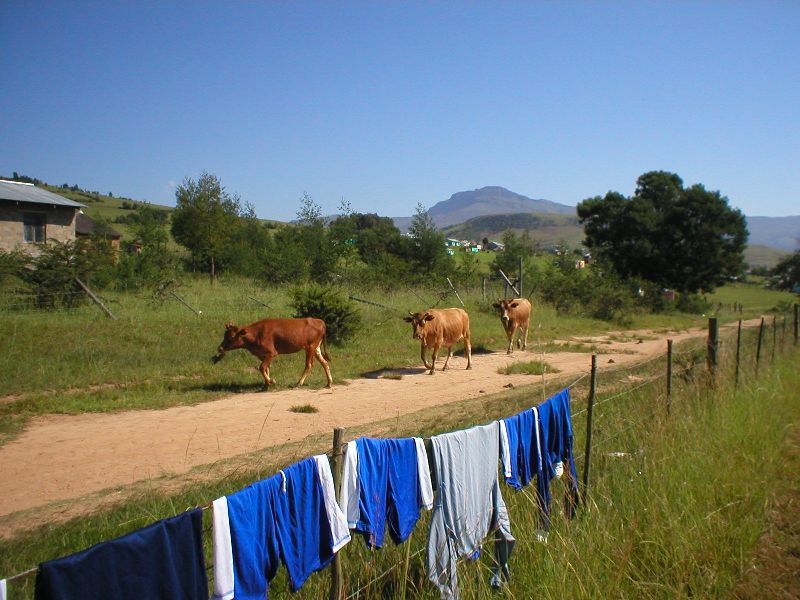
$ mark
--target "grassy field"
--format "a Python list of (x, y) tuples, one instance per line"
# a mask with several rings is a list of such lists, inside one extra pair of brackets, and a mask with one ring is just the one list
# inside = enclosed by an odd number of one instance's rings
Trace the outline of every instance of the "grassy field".
[[(502, 596), (513, 598), (621, 598), (728, 597), (749, 566), (753, 549), (766, 526), (767, 514), (781, 481), (797, 481), (800, 473), (787, 473), (783, 453), (787, 433), (800, 425), (800, 372), (796, 367), (800, 355), (790, 335), (777, 337), (779, 347), (773, 361), (767, 345), (758, 378), (754, 371), (754, 332), (747, 332), (742, 352), (743, 361), (738, 389), (732, 386), (734, 339), (723, 338), (720, 373), (714, 386), (705, 375), (702, 341), (676, 347), (673, 395), (668, 409), (665, 393), (665, 362), (662, 358), (630, 370), (602, 373), (594, 413), (594, 440), (589, 498), (575, 520), (567, 520), (560, 509), (562, 503), (557, 492), (553, 524), (547, 545), (532, 541), (538, 525), (529, 490), (517, 493), (503, 486), (517, 544), (511, 560), (512, 581)], [(42, 527), (23, 536), (0, 542), (0, 576), (8, 576), (46, 559), (65, 555), (234, 491), (308, 454), (318, 439), (287, 447), (257, 452), (225, 478), (198, 483), (177, 495), (145, 491), (136, 501), (60, 525)], [(348, 594), (361, 590), (360, 598), (411, 597), (437, 598), (425, 575), (425, 533), (429, 515), (425, 515), (407, 544), (370, 553), (357, 537), (342, 552)], [(541, 391), (532, 385), (495, 396), (427, 410), (401, 420), (393, 419), (370, 426), (385, 436), (430, 435), (510, 415), (529, 406)], [(459, 579), (464, 598), (498, 597), (488, 586), (490, 546), (478, 563), (460, 563)], [(283, 570), (270, 587), (270, 598), (319, 598), (328, 594), (328, 573), (315, 574), (298, 594), (290, 594)], [(577, 467), (582, 474), (588, 380), (584, 379), (572, 389)], [(10, 584), (13, 599), (32, 597), (32, 578)], [(551, 393), (567, 383), (550, 378), (546, 393)], [(367, 432), (368, 427), (347, 432), (352, 438)], [(564, 326), (584, 330), (586, 322)]]
[[(221, 339), (226, 321), (242, 325), (269, 316), (292, 316), (287, 289), (258, 287), (242, 279), (222, 279), (212, 286), (206, 279), (197, 279), (180, 288), (177, 295), (200, 315), (170, 295), (158, 300), (147, 294), (107, 294), (104, 299), (118, 320), (107, 319), (92, 303), (67, 312), (4, 311), (0, 324), (0, 335), (5, 342), (0, 349), (0, 399), (0, 440), (8, 440), (34, 414), (100, 412), (165, 407), (206, 401), (236, 392), (259, 390), (262, 384), (256, 369), (258, 360), (244, 351), (230, 353), (221, 364), (214, 365), (209, 361)], [(379, 369), (417, 366), (420, 350), (402, 316), (433, 305), (458, 307), (458, 300), (444, 288), (387, 293), (354, 290), (346, 293), (384, 305), (358, 304), (365, 326), (356, 338), (340, 346), (330, 346), (336, 383)], [(607, 332), (608, 322), (578, 317), (559, 316), (546, 304), (533, 311), (528, 347), (533, 351), (547, 350), (554, 339)], [(495, 351), (504, 349), (507, 341), (490, 301), (502, 295), (502, 287), (490, 284), (485, 302), (478, 290), (460, 292), (471, 318), (472, 340), (474, 348)], [(720, 289), (711, 299), (727, 305), (738, 300), (745, 305), (744, 317), (760, 315), (774, 305), (792, 300), (791, 295), (738, 284)], [(684, 329), (705, 322), (699, 315), (671, 314), (635, 316), (630, 329)], [(294, 386), (303, 368), (303, 354), (277, 357), (271, 371), (281, 387)], [(318, 364), (306, 384), (320, 388), (326, 381)], [(740, 317), (724, 306), (719, 315), (723, 320)]]

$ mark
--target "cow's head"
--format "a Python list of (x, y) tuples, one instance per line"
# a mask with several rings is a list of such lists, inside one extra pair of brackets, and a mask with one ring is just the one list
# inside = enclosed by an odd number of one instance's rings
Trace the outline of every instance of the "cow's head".
[(428, 312), (421, 313), (409, 313), (410, 316), (404, 318), (403, 320), (412, 324), (413, 332), (412, 337), (415, 339), (423, 340), (427, 323), (433, 320), (436, 317)]
[(501, 320), (505, 325), (510, 319), (510, 315), (519, 305), (518, 301), (514, 299), (500, 299), (492, 305), (499, 310)]
[(218, 348), (218, 354), (212, 357), (212, 361), (216, 363), (223, 358), (224, 354), (228, 351), (241, 348), (245, 346), (247, 335), (247, 329), (244, 327), (239, 327), (230, 323), (225, 323), (226, 330), (223, 339)]

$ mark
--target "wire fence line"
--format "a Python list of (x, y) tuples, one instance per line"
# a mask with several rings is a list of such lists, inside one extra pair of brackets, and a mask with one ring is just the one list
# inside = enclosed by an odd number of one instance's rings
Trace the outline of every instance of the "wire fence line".
[[(640, 424), (642, 418), (651, 418), (662, 410), (664, 396), (659, 394), (652, 410), (637, 415), (638, 419), (631, 419), (624, 422), (628, 425), (594, 442), (596, 446), (601, 446), (618, 438)], [(351, 600), (367, 590), (403, 565), (408, 565), (411, 559), (415, 558), (428, 549), (424, 546), (413, 553), (408, 553), (404, 559), (396, 561), (378, 575), (363, 584), (354, 592), (346, 596), (347, 600)], [(595, 408), (631, 395), (635, 392), (645, 387), (661, 381), (667, 377), (666, 372), (656, 375), (651, 375), (648, 380), (631, 387), (615, 393), (593, 404)], [(6, 578), (6, 581), (14, 581), (28, 577), (38, 572), (38, 567), (33, 567)], [(665, 355), (658, 355), (644, 361), (638, 362), (628, 367), (628, 371), (639, 369), (665, 357)], [(698, 360), (680, 370), (671, 372), (673, 376), (692, 371), (704, 363)], [(573, 390), (579, 383), (591, 375), (590, 371), (582, 374), (566, 387)], [(691, 354), (698, 358), (700, 349), (672, 353), (673, 361), (676, 356)], [(342, 443), (339, 448), (327, 452), (326, 455), (331, 459), (338, 451), (339, 455), (346, 444)], [(588, 407), (571, 415), (573, 419), (587, 413)], [(211, 503), (196, 507), (205, 511), (211, 508)], [(573, 459), (576, 465), (585, 457), (580, 454)], [(469, 557), (462, 557), (456, 564), (461, 564)], [(785, 346), (785, 337), (780, 343)], [(797, 344), (796, 336), (793, 344)], [(601, 418), (607, 415), (597, 415)], [(773, 343), (777, 346), (777, 340)], [(213, 568), (213, 563), (209, 568)]]

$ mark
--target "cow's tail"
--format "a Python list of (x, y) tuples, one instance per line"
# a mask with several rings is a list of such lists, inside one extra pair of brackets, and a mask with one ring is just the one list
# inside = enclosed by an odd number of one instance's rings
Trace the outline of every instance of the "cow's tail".
[(326, 361), (330, 363), (332, 362), (330, 357), (327, 351), (327, 345), (326, 341), (327, 337), (327, 328), (325, 328), (320, 346), (321, 350), (322, 350), (322, 354)]

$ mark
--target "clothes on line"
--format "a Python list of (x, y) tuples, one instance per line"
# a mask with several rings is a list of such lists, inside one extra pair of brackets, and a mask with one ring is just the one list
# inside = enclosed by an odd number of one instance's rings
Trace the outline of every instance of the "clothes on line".
[(269, 581), (274, 577), (281, 561), (287, 569), (292, 591), (300, 589), (310, 575), (328, 565), (337, 551), (351, 540), (346, 519), (336, 502), (333, 481), (327, 457), (319, 454), (291, 466), (271, 477), (214, 502), (214, 547), (215, 599), (262, 600), (267, 597)]
[(35, 584), (35, 600), (83, 600), (90, 598), (124, 600), (140, 600), (144, 598), (186, 600), (200, 600), (209, 598), (202, 541), (202, 509), (195, 509), (173, 517), (159, 521), (139, 530), (111, 541), (100, 543), (76, 554), (40, 564)]
[(406, 540), (415, 527), (422, 508), (429, 509), (433, 506), (433, 494), (427, 454), (422, 438), (388, 439), (359, 438), (346, 444), (339, 503), (346, 515), (349, 527), (363, 534), (369, 548), (382, 548), (387, 521), (392, 540), (398, 544)]
[(488, 425), (474, 427), (466, 430), (434, 436), (431, 441), (434, 468), (438, 489), (430, 525), (427, 562), (429, 579), (437, 586), (443, 599), (459, 598), (456, 568), (458, 559), (464, 557), (477, 558), (484, 540), (490, 531), (496, 531), (494, 548), (496, 566), (491, 583), (496, 586), (509, 577), (508, 562), (515, 541), (511, 531), (509, 516), (500, 490), (498, 472), (499, 446), (499, 423), (496, 421)]
[[(549, 528), (550, 480), (561, 475), (564, 460), (568, 462), (571, 517), (578, 501), (569, 393), (568, 387), (538, 406), (497, 422), (431, 437), (432, 478), (424, 442), (419, 438), (389, 439), (360, 438), (346, 444), (342, 486), (337, 504), (329, 462), (325, 455), (313, 456), (213, 503), (214, 600), (267, 599), (269, 584), (282, 562), (287, 570), (292, 591), (298, 590), (311, 574), (325, 567), (350, 539), (350, 529), (361, 532), (369, 548), (381, 548), (387, 526), (394, 543), (403, 543), (416, 526), (422, 509), (433, 509), (428, 539), (428, 576), (444, 598), (459, 598), (456, 565), (460, 558), (477, 559), (486, 536), (495, 531), (493, 587), (509, 579), (508, 561), (514, 546), (509, 517), (499, 484), (498, 457), (502, 463), (504, 480), (517, 490), (529, 485), (534, 476), (545, 526)], [(83, 598), (208, 598), (202, 543), (202, 511), (198, 508), (75, 554), (39, 565), (35, 589), (35, 600)], [(0, 600), (6, 600), (6, 580), (0, 580)], [(433, 495), (432, 480), (437, 481), (437, 495)]]
[(570, 389), (564, 389), (551, 397), (538, 407), (543, 455), (547, 459), (542, 462), (546, 485), (545, 507), (549, 510), (551, 502), (550, 483), (554, 478), (559, 477), (564, 462), (568, 462), (570, 473), (567, 483), (570, 489), (571, 500), (568, 504), (569, 515), (573, 518), (579, 497), (578, 490), (578, 481), (573, 452), (573, 434), (570, 409)]

